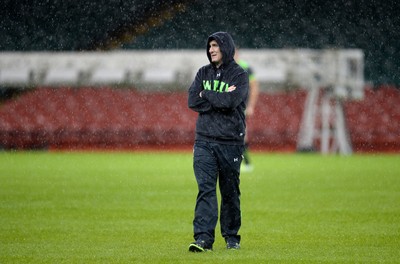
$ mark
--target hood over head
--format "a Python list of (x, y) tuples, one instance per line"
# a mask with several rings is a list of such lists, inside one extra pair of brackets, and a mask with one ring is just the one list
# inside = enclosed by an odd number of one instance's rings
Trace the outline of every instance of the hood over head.
[(227, 64), (232, 61), (234, 60), (235, 49), (235, 45), (233, 40), (229, 33), (225, 32), (215, 32), (208, 37), (207, 43), (207, 47), (206, 52), (207, 52), (207, 56), (211, 64), (211, 56), (209, 52), (210, 46), (210, 41), (215, 40), (218, 44), (222, 53), (223, 59), (222, 57), (223, 63), (223, 64)]

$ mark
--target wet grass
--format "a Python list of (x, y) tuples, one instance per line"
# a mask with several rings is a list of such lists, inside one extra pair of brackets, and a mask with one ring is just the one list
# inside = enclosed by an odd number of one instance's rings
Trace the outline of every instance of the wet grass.
[(238, 251), (226, 251), (218, 226), (214, 251), (203, 254), (188, 253), (187, 248), (192, 239), (192, 220), (197, 188), (192, 171), (192, 153), (65, 153), (43, 152), (1, 152), (0, 160), (0, 263), (274, 263), (394, 263), (400, 260), (400, 155), (355, 155), (348, 157), (292, 154), (252, 153), (255, 169), (252, 173), (244, 173), (241, 178), (243, 222), (241, 231), (242, 239), (242, 249)]

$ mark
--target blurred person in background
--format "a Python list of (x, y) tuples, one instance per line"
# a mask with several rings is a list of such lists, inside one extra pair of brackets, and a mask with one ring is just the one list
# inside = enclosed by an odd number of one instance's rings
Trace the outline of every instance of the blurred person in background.
[[(249, 79), (249, 98), (247, 103), (246, 112), (245, 112), (247, 120), (247, 124), (249, 124), (249, 119), (251, 120), (254, 114), (256, 104), (258, 99), (259, 93), (259, 83), (252, 69), (248, 63), (239, 57), (239, 50), (236, 46), (234, 60), (248, 73)], [(242, 172), (250, 172), (253, 170), (253, 166), (250, 161), (249, 154), (249, 139), (248, 131), (247, 129), (245, 139), (245, 150), (243, 155), (244, 157), (242, 167)]]
[(240, 249), (240, 236), (238, 232), (241, 226), (240, 187), (240, 168), (244, 147), (244, 141), (246, 130), (245, 111), (249, 87), (249, 80), (247, 72), (234, 61), (235, 47), (232, 37), (227, 32), (216, 32), (208, 37), (206, 53), (210, 63), (200, 68), (197, 73), (195, 78), (188, 91), (188, 107), (198, 113), (193, 154), (193, 167), (198, 189), (193, 224), (194, 237), (195, 241), (189, 245), (189, 252), (203, 252), (212, 249), (215, 238), (215, 230), (218, 219), (218, 203), (216, 191), (218, 180), (221, 197), (220, 216), (221, 233), (225, 240), (227, 249)]

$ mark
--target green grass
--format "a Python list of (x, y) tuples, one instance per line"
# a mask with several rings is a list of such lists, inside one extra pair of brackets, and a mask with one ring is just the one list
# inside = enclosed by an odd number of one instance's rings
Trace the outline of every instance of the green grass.
[(192, 169), (192, 153), (109, 153), (1, 152), (0, 160), (0, 263), (247, 263), (395, 263), (400, 261), (400, 155), (355, 155), (347, 157), (306, 154), (288, 154), (252, 153), (255, 171), (241, 175), (242, 205), (242, 249), (238, 251), (227, 251), (217, 226), (215, 251), (201, 254), (189, 253), (187, 249), (192, 239), (192, 220), (197, 188)]

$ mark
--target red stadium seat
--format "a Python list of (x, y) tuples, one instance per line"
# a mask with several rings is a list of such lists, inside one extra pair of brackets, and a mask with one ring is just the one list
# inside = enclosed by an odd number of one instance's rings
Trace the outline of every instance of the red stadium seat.
[[(0, 107), (0, 147), (5, 148), (17, 148), (24, 149), (40, 147), (57, 148), (136, 148), (141, 145), (150, 146), (159, 146), (176, 145), (189, 146), (193, 145), (196, 114), (187, 108), (187, 92), (141, 92), (131, 89), (91, 88), (38, 88), (6, 102)], [(353, 146), (356, 151), (393, 150), (400, 150), (400, 111), (398, 107), (400, 100), (400, 92), (391, 88), (382, 88), (376, 91), (367, 89), (364, 101), (350, 101), (345, 104), (346, 121)], [(254, 116), (248, 120), (249, 143), (255, 148), (274, 150), (295, 150), (297, 137), (306, 95), (304, 91), (271, 94), (261, 93)]]

